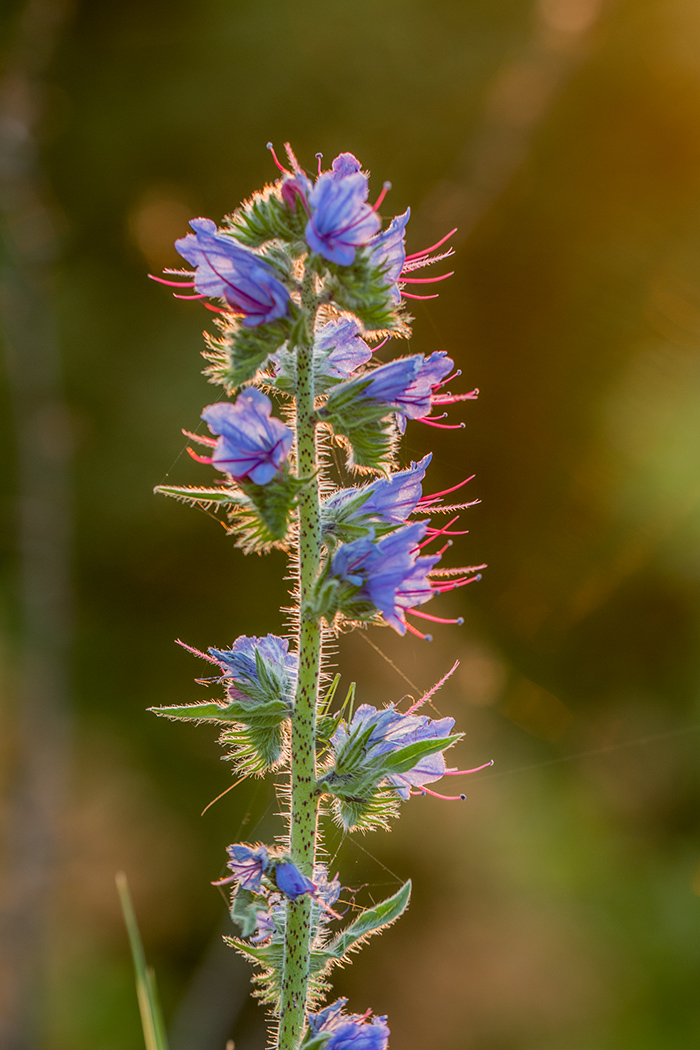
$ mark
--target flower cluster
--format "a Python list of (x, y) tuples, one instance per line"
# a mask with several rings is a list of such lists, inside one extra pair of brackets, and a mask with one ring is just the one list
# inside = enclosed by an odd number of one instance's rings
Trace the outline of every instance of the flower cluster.
[(461, 529), (455, 528), (460, 511), (471, 503), (448, 504), (444, 499), (467, 482), (424, 495), (431, 452), (407, 466), (400, 461), (400, 440), (413, 420), (438, 428), (459, 429), (463, 421), (444, 422), (446, 407), (476, 398), (477, 390), (453, 394), (448, 387), (461, 375), (446, 352), (396, 354), (394, 341), (411, 334), (405, 300), (431, 298), (407, 290), (412, 284), (431, 284), (450, 276), (414, 277), (413, 271), (451, 256), (447, 235), (429, 248), (407, 255), (405, 241), (410, 209), (385, 221), (380, 212), (389, 184), (371, 204), (368, 174), (351, 153), (341, 153), (325, 171), (305, 172), (288, 146), (288, 167), (277, 160), (278, 177), (218, 225), (199, 217), (175, 246), (190, 268), (157, 277), (181, 298), (199, 300), (215, 315), (206, 340), (206, 376), (223, 387), (226, 396), (201, 412), (210, 434), (184, 431), (203, 451), (189, 453), (211, 473), (207, 484), (159, 487), (166, 495), (227, 515), (227, 530), (245, 552), (288, 551), (294, 581), (291, 637), (241, 635), (230, 648), (188, 649), (211, 666), (213, 675), (198, 682), (223, 690), (217, 699), (155, 709), (164, 718), (216, 723), (237, 777), (274, 772), (287, 829), (273, 847), (240, 841), (228, 846), (227, 873), (213, 884), (230, 888), (230, 917), (240, 932), (227, 940), (257, 967), (258, 995), (272, 1008), (279, 1050), (386, 1050), (389, 1033), (385, 1017), (345, 1013), (345, 998), (320, 1009), (329, 988), (327, 977), (371, 936), (396, 920), (409, 904), (410, 884), (363, 910), (341, 899), (341, 883), (318, 862), (324, 812), (350, 831), (389, 826), (401, 803), (418, 794), (451, 799), (429, 787), (445, 777), (474, 771), (446, 767), (445, 752), (461, 739), (451, 717), (431, 718), (417, 711), (452, 672), (405, 711), (396, 704), (354, 706), (354, 684), (343, 705), (336, 705), (339, 676), (329, 686), (321, 675), (324, 642), (330, 634), (358, 625), (379, 624), (426, 639), (411, 618), (447, 625), (464, 621), (424, 611), (426, 603), (477, 579), (479, 567), (447, 566), (442, 560)]

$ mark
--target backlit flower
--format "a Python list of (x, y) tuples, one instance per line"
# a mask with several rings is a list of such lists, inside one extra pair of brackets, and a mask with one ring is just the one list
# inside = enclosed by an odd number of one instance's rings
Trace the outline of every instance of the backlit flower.
[(222, 402), (206, 407), (201, 414), (212, 433), (218, 436), (210, 461), (216, 468), (231, 475), (236, 480), (248, 479), (259, 485), (267, 484), (278, 473), (285, 461), (293, 442), (293, 431), (271, 414), (272, 405), (269, 398), (255, 387), (247, 387), (238, 397), (235, 403)]
[(238, 245), (230, 235), (219, 233), (214, 221), (199, 217), (189, 222), (195, 232), (177, 240), (174, 247), (195, 268), (194, 286), (199, 297), (223, 298), (234, 312), (243, 316), (243, 325), (249, 327), (271, 322), (285, 316), (288, 312), (290, 301), (289, 293), (272, 268), (254, 253)]
[(366, 203), (368, 194), (368, 178), (360, 169), (360, 164), (352, 154), (341, 154), (333, 160), (332, 170), (320, 174), (308, 195), (308, 204), (311, 214), (305, 230), (306, 241), (311, 249), (328, 261), (344, 266), (354, 263), (357, 248), (366, 244), (379, 229), (380, 221), (374, 210)]

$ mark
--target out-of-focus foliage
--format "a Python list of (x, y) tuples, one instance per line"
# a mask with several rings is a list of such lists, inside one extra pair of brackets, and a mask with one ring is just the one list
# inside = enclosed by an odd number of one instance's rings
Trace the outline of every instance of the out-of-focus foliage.
[[(226, 929), (224, 901), (207, 883), (221, 874), (223, 843), (274, 834), (276, 805), (263, 786), (228, 793), (200, 818), (202, 808), (232, 782), (208, 731), (162, 723), (144, 709), (201, 700), (200, 668), (172, 639), (205, 649), (284, 627), (283, 558), (245, 559), (211, 518), (152, 495), (153, 485), (210, 484), (207, 468), (188, 461), (180, 428), (193, 429), (213, 392), (199, 373), (201, 331), (212, 319), (198, 304), (175, 301), (144, 274), (181, 263), (171, 246), (193, 216), (220, 218), (275, 171), (264, 143), (290, 140), (304, 165), (348, 149), (392, 188), (387, 214), (412, 207), (407, 250), (424, 248), (458, 222), (456, 275), (440, 287), (440, 309), (417, 302), (412, 352), (448, 351), (482, 395), (463, 409), (468, 428), (458, 439), (409, 423), (407, 458), (438, 450), (426, 493), (476, 474), (466, 491), (484, 502), (465, 513), (470, 534), (455, 544), (452, 563), (489, 562), (484, 579), (443, 604), (446, 615), (465, 615), (466, 626), (439, 629), (431, 646), (375, 631), (340, 638), (339, 666), (364, 702), (377, 704), (432, 685), (459, 656), (461, 669), (434, 702), (470, 730), (460, 749), (460, 767), (495, 758), (494, 770), (469, 778), (466, 804), (412, 800), (392, 837), (352, 844), (330, 837), (365, 900), (380, 900), (415, 875), (412, 911), (338, 983), (354, 1009), (390, 1014), (393, 1046), (409, 1050), (684, 1050), (698, 1045), (697, 977), (700, 964), (700, 843), (698, 818), (700, 531), (700, 13), (694, 0), (337, 0), (167, 0), (77, 0), (43, 85), (42, 163), (62, 224), (54, 287), (75, 456), (77, 641), (73, 668), (75, 720), (71, 786), (62, 840), (44, 1022), (46, 1050), (108, 1050), (139, 1045), (138, 1012), (112, 875), (125, 869), (178, 1050), (194, 1003), (203, 1021), (198, 1049), (263, 1046), (260, 1010), (241, 1006), (246, 976), (215, 942)], [(2, 678), (11, 692), (16, 624), (13, 437), (7, 384), (3, 380)], [(380, 647), (411, 685), (372, 646)]]

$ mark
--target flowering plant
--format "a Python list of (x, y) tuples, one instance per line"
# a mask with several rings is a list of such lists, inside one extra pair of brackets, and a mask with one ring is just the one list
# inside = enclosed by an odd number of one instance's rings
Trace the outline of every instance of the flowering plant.
[[(353, 711), (354, 685), (342, 705), (336, 704), (339, 677), (330, 681), (324, 661), (324, 642), (343, 628), (376, 624), (428, 639), (414, 622), (459, 623), (422, 609), (433, 598), (478, 579), (478, 567), (443, 567), (441, 560), (451, 542), (458, 511), (471, 504), (446, 504), (444, 497), (466, 483), (426, 497), (421, 491), (431, 456), (400, 470), (397, 446), (409, 420), (455, 429), (433, 409), (475, 397), (477, 392), (450, 394), (445, 387), (459, 375), (445, 352), (399, 356), (378, 364), (374, 352), (411, 332), (404, 300), (421, 297), (405, 290), (408, 284), (436, 282), (448, 276), (414, 278), (412, 270), (452, 255), (451, 249), (436, 253), (448, 239), (407, 257), (404, 243), (409, 210), (383, 226), (378, 210), (389, 185), (370, 206), (368, 176), (353, 155), (344, 152), (314, 178), (304, 171), (288, 146), (289, 169), (276, 161), (280, 177), (237, 209), (219, 229), (210, 219), (197, 218), (175, 247), (193, 269), (172, 271), (158, 280), (215, 311), (217, 335), (206, 335), (207, 375), (233, 399), (206, 406), (201, 415), (213, 436), (186, 434), (210, 453), (190, 452), (197, 461), (222, 473), (224, 478), (198, 487), (159, 486), (158, 491), (194, 505), (213, 507), (227, 517), (229, 533), (245, 552), (264, 552), (275, 547), (288, 551), (296, 581), (290, 636), (240, 637), (227, 649), (189, 650), (214, 666), (224, 695), (217, 700), (154, 709), (165, 718), (217, 723), (237, 776), (276, 774), (289, 832), (273, 846), (238, 842), (228, 846), (227, 874), (213, 884), (231, 888), (230, 915), (239, 933), (225, 939), (255, 965), (257, 993), (269, 1006), (278, 1050), (384, 1050), (390, 1033), (384, 1017), (345, 1013), (345, 998), (322, 1008), (330, 971), (373, 935), (395, 921), (408, 905), (411, 884), (345, 923), (338, 904), (343, 887), (318, 860), (323, 813), (329, 813), (348, 832), (388, 826), (402, 802), (419, 793), (450, 799), (427, 786), (446, 776), (474, 771), (446, 767), (445, 752), (460, 740), (452, 718), (432, 719), (418, 711), (455, 668), (405, 712), (392, 702), (379, 709), (363, 703)], [(343, 451), (348, 471), (359, 473), (358, 484), (342, 488), (331, 478), (328, 451), (334, 446)], [(446, 525), (433, 525), (433, 515), (452, 515)]]

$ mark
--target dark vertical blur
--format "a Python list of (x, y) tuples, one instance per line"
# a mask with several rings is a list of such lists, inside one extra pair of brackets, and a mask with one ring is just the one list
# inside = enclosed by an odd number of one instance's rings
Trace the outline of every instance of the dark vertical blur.
[(0, 80), (0, 312), (16, 463), (14, 512), (11, 516), (15, 569), (9, 573), (16, 612), (16, 630), (9, 634), (7, 650), (10, 685), (2, 707), (8, 758), (3, 830), (2, 906), (0, 910), (0, 1043), (9, 1050), (30, 1050), (42, 1037), (49, 924), (53, 917), (55, 873), (60, 859), (57, 845), (66, 770), (69, 724), (68, 650), (72, 632), (70, 424), (63, 394), (62, 369), (53, 300), (53, 267), (59, 247), (49, 185), (40, 154), (40, 122), (45, 102), (42, 81), (50, 64), (69, 8), (64, 0), (32, 0), (20, 8), (11, 29)]
[[(378, 898), (412, 875), (416, 892), (409, 914), (335, 979), (354, 1009), (389, 1013), (393, 1047), (464, 1050), (691, 1050), (700, 1038), (700, 846), (698, 825), (700, 492), (700, 15), (696, 0), (201, 0), (82, 0), (64, 23), (53, 54), (33, 31), (23, 70), (41, 109), (21, 150), (3, 123), (3, 173), (21, 158), (21, 181), (42, 204), (33, 230), (63, 250), (54, 261), (15, 247), (8, 258), (32, 313), (5, 310), (6, 372), (0, 382), (2, 586), (0, 626), (2, 805), (11, 822), (22, 735), (18, 704), (27, 587), (49, 570), (41, 558), (66, 556), (68, 437), (74, 442), (74, 570), (63, 591), (75, 594), (74, 742), (65, 815), (51, 815), (61, 857), (49, 866), (55, 908), (40, 963), (35, 941), (25, 951), (47, 973), (36, 1044), (47, 1050), (117, 1050), (141, 1044), (131, 971), (112, 879), (117, 868), (127, 872), (178, 1049), (193, 1044), (200, 1014), (198, 1050), (263, 1046), (259, 1007), (245, 1002), (245, 970), (218, 947), (225, 902), (208, 883), (221, 873), (227, 842), (270, 838), (279, 830), (274, 795), (261, 783), (244, 784), (198, 815), (231, 781), (209, 731), (156, 721), (146, 707), (198, 698), (200, 666), (173, 639), (202, 647), (284, 627), (283, 558), (243, 559), (210, 517), (151, 495), (158, 482), (208, 483), (207, 469), (184, 457), (181, 428), (195, 428), (202, 406), (219, 395), (199, 374), (201, 334), (210, 317), (198, 304), (177, 302), (144, 275), (179, 262), (171, 244), (194, 215), (219, 218), (276, 173), (264, 143), (291, 141), (303, 163), (350, 149), (371, 169), (377, 188), (391, 178), (386, 215), (412, 207), (408, 251), (417, 251), (458, 224), (455, 272), (434, 302), (416, 303), (412, 351), (448, 350), (481, 398), (450, 413), (468, 424), (460, 433), (408, 427), (406, 459), (435, 450), (427, 491), (455, 484), (473, 472), (464, 536), (447, 555), (453, 565), (489, 562), (484, 578), (434, 609), (467, 622), (437, 631), (431, 646), (378, 630), (340, 638), (338, 666), (366, 702), (382, 703), (431, 686), (459, 657), (460, 669), (433, 701), (468, 732), (454, 757), (461, 769), (494, 757), (494, 769), (465, 780), (466, 804), (412, 799), (391, 836), (327, 840), (331, 859), (361, 901)], [(14, 1), (0, 14), (6, 71), (28, 14), (45, 6)], [(28, 750), (36, 757), (59, 739), (46, 712)], [(40, 638), (64, 646), (69, 615)], [(22, 226), (6, 220), (6, 242), (15, 245)], [(38, 596), (56, 613), (56, 583)], [(41, 514), (26, 501), (42, 490)], [(31, 863), (46, 876), (42, 853)]]

